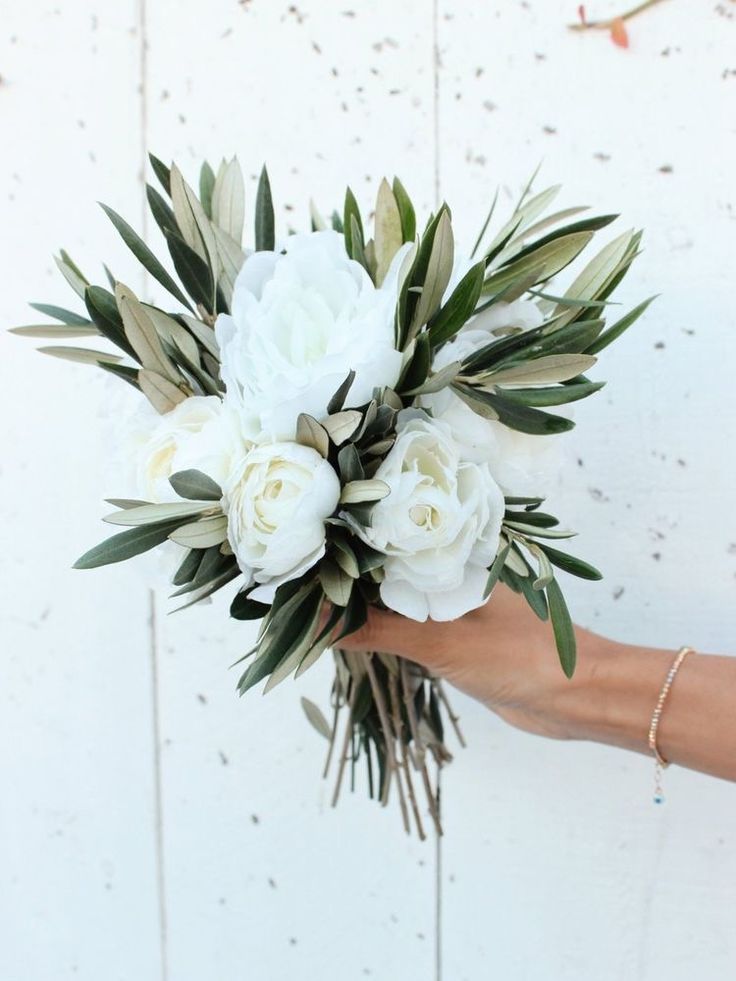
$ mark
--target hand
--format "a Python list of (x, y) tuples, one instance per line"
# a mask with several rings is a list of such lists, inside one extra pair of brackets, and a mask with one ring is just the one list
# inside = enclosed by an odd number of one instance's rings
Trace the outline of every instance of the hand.
[(447, 623), (429, 621), (419, 623), (389, 612), (371, 609), (366, 626), (340, 642), (341, 647), (356, 650), (379, 650), (408, 658), (447, 680), (459, 689), (482, 702), (509, 723), (533, 733), (558, 738), (569, 738), (575, 735), (566, 721), (565, 706), (572, 696), (578, 698), (593, 669), (593, 659), (586, 656), (586, 639), (594, 635), (577, 628), (579, 652), (578, 665), (572, 681), (566, 678), (559, 663), (551, 625), (541, 621), (528, 606), (525, 599), (502, 584), (498, 584), (487, 604), (455, 621)]

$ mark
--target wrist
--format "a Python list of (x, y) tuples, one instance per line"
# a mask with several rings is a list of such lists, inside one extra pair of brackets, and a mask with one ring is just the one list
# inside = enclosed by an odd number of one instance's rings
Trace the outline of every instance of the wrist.
[(578, 669), (566, 688), (562, 687), (556, 700), (558, 723), (568, 738), (600, 742), (648, 754), (648, 732), (657, 697), (672, 660), (672, 652), (618, 643), (588, 631), (578, 630)]

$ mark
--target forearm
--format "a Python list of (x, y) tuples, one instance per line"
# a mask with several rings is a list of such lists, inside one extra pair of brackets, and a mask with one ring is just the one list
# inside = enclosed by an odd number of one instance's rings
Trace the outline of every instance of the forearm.
[[(648, 733), (653, 711), (666, 676), (676, 652), (616, 643), (586, 631), (578, 631), (581, 676), (577, 684), (573, 681), (569, 690), (560, 692), (556, 709), (571, 738), (589, 739), (649, 754)], [(677, 674), (665, 703), (657, 735), (658, 750), (666, 760), (723, 778), (736, 780), (736, 659), (692, 652), (686, 657)]]

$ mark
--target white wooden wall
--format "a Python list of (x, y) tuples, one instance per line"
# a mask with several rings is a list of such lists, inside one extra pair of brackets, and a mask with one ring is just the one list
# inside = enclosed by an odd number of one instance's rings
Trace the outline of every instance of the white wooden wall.
[[(335, 813), (319, 777), (324, 747), (300, 714), (299, 693), (327, 703), (328, 659), (299, 683), (238, 701), (229, 665), (249, 644), (249, 629), (227, 619), (224, 601), (167, 618), (163, 591), (152, 601), (150, 562), (86, 574), (69, 570), (74, 557), (104, 535), (102, 498), (122, 491), (113, 457), (116, 419), (135, 405), (112, 379), (36, 355), (30, 342), (1, 336), (2, 460), (0, 719), (0, 977), (5, 981), (286, 981), (291, 978), (476, 981), (492, 977), (523, 981), (726, 981), (736, 976), (736, 787), (697, 775), (669, 770), (665, 808), (652, 806), (650, 761), (597, 746), (547, 743), (511, 730), (458, 695), (469, 745), (443, 777), (447, 833), (440, 849), (403, 838), (395, 815), (349, 794)], [(617, 50), (604, 35), (572, 35), (573, 0), (509, 2), (274, 0), (80, 0), (65, 4), (1, 0), (0, 79), (0, 323), (32, 322), (24, 300), (70, 300), (49, 256), (61, 245), (98, 277), (103, 258), (136, 289), (147, 288), (95, 201), (102, 198), (141, 228), (144, 151), (174, 157), (193, 178), (201, 156), (238, 153), (251, 179), (267, 159), (283, 223), (304, 224), (309, 194), (328, 210), (348, 180), (368, 206), (381, 175), (398, 172), (424, 209), (447, 195), (467, 243), (498, 182), (509, 202), (540, 159), (547, 182), (565, 181), (567, 202), (623, 211), (623, 222), (646, 227), (646, 251), (622, 292), (627, 301), (662, 292), (650, 315), (604, 359), (609, 388), (581, 408), (555, 506), (581, 530), (580, 550), (607, 573), (603, 584), (569, 584), (577, 621), (626, 641), (736, 652), (735, 429), (736, 5), (672, 0), (632, 23), (630, 51)], [(616, 3), (590, 1), (589, 15), (619, 12)]]

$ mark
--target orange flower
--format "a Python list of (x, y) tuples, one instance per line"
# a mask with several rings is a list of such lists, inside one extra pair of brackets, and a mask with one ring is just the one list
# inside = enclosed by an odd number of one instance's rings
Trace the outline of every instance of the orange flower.
[(629, 39), (624, 20), (621, 16), (611, 21), (610, 30), (611, 39), (613, 43), (620, 47), (625, 48), (629, 48)]

